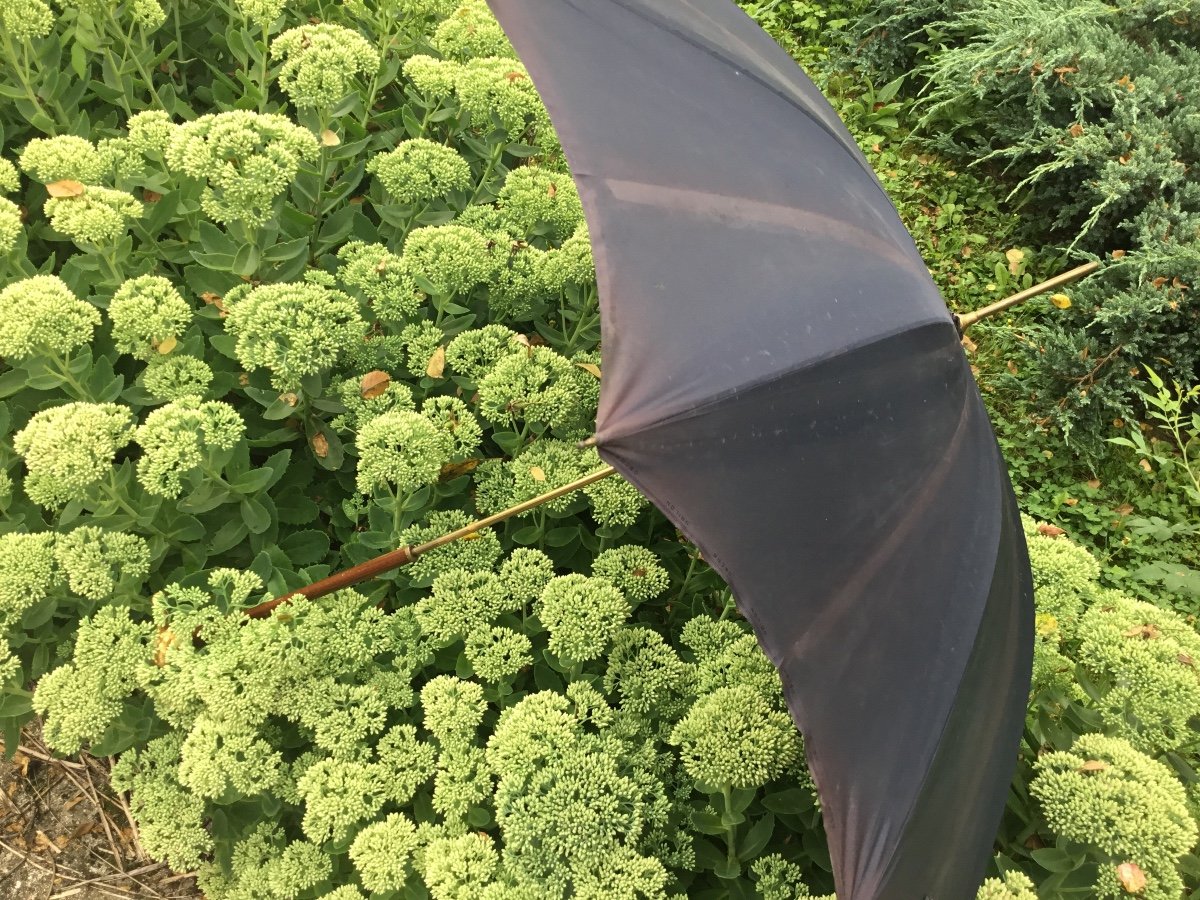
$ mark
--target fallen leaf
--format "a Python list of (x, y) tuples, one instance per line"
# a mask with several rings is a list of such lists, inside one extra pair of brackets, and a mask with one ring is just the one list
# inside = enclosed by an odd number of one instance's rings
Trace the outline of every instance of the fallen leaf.
[(177, 642), (178, 638), (169, 627), (164, 627), (159, 629), (157, 634), (153, 656), (153, 660), (156, 666), (163, 667), (166, 662), (166, 654), (170, 647)]
[(1129, 92), (1133, 92), (1135, 90), (1135, 86), (1128, 74), (1117, 80), (1117, 84), (1125, 87)]
[(44, 831), (38, 830), (35, 835), (34, 845), (37, 850), (46, 850), (56, 855), (61, 851), (61, 847), (48, 837)]
[(160, 193), (147, 189), (143, 189), (143, 200), (148, 203), (155, 203), (161, 200), (163, 195)]
[(1177, 655), (1177, 660), (1182, 664), (1195, 668), (1195, 659), (1186, 653), (1181, 653)]
[(1118, 249), (1112, 251), (1111, 255), (1113, 259), (1120, 259), (1125, 256), (1127, 251), (1122, 249)]
[(557, 187), (552, 181), (548, 186), (547, 193), (549, 197), (554, 198), (557, 193)]
[(1065, 505), (1072, 507), (1076, 506), (1079, 502), (1077, 498), (1069, 497), (1064, 500)]
[(322, 433), (316, 433), (311, 440), (311, 446), (315, 455), (319, 458), (323, 459), (327, 457), (329, 452), (329, 444), (327, 439)]
[(511, 339), (514, 341), (522, 345), (527, 348), (531, 348), (531, 342), (528, 336), (521, 334), (517, 334)]
[(1084, 130), (1083, 126), (1079, 123), (1075, 123), (1070, 127), (1069, 132), (1072, 137), (1077, 137), (1081, 136)]
[(543, 469), (537, 466), (532, 466), (529, 470), (530, 475), (536, 482), (546, 482), (547, 477)]
[(470, 459), (456, 463), (448, 463), (443, 465), (440, 472), (440, 480), (446, 481), (469, 473), (476, 469), (479, 464), (480, 460), (476, 459)]
[(1065, 530), (1057, 526), (1049, 524), (1040, 524), (1037, 529), (1039, 534), (1051, 537), (1058, 537), (1066, 534)]
[(385, 393), (391, 384), (389, 373), (381, 370), (374, 370), (363, 375), (360, 381), (360, 396), (364, 399), (372, 399)]
[(1139, 637), (1145, 640), (1157, 639), (1161, 634), (1160, 630), (1155, 626), (1150, 624), (1143, 624), (1129, 629), (1122, 633), (1124, 637)]
[(446, 357), (446, 351), (444, 346), (439, 346), (433, 353), (427, 362), (426, 373), (430, 378), (441, 378), (445, 369)]
[(1086, 773), (1093, 773), (1103, 771), (1109, 768), (1108, 764), (1100, 760), (1088, 760), (1079, 767), (1078, 771)]
[(1114, 512), (1119, 516), (1125, 517), (1134, 511), (1134, 507), (1130, 504), (1126, 503), (1115, 508)]
[(174, 336), (169, 336), (158, 343), (155, 348), (160, 355), (166, 355), (172, 352), (178, 345), (178, 339)]
[(1050, 300), (1053, 305), (1059, 309), (1068, 309), (1071, 305), (1071, 300), (1068, 295), (1061, 293), (1056, 293), (1051, 295)]
[(960, 342), (962, 347), (967, 354), (972, 354), (976, 352), (978, 348), (974, 342), (968, 335), (963, 334)]
[(29, 756), (17, 750), (12, 760), (13, 764), (19, 769), (20, 773), (23, 777), (27, 777), (30, 763), (31, 761)]
[(1152, 467), (1150, 463), (1147, 459), (1143, 458), (1139, 460), (1138, 464), (1144, 471), (1148, 473), (1152, 471)]
[(1005, 256), (1008, 262), (1008, 268), (1011, 275), (1018, 275), (1020, 264), (1023, 260), (1025, 255), (1023, 251), (1016, 248), (1006, 251)]
[(1098, 479), (1091, 479), (1085, 483), (1087, 487), (1093, 490), (1098, 490), (1101, 486), (1101, 481)]
[(82, 183), (72, 180), (61, 180), (46, 184), (47, 191), (52, 198), (66, 198), (82, 196), (85, 192), (85, 187)]
[(1006, 367), (1010, 374), (1016, 376), (1018, 373), (1018, 368), (1013, 360), (1009, 359), (1007, 362)]
[(324, 129), (321, 133), (321, 142), (323, 146), (332, 147), (340, 145), (341, 141), (340, 137), (333, 131), (329, 129)]
[(1126, 893), (1133, 894), (1141, 893), (1147, 887), (1147, 877), (1137, 864), (1130, 862), (1124, 862), (1117, 866), (1117, 879)]
[(85, 822), (78, 825), (73, 829), (70, 835), (71, 840), (77, 838), (97, 830), (101, 827), (98, 822)]
[(601, 370), (599, 366), (589, 363), (575, 363), (578, 367), (591, 374), (599, 380), (601, 377)]

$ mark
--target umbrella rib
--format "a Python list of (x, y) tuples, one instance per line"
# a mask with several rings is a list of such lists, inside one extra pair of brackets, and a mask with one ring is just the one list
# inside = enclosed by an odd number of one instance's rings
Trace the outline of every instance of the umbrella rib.
[(597, 447), (603, 449), (606, 443), (636, 434), (703, 415), (713, 408), (729, 400), (766, 387), (804, 371), (827, 363), (832, 360), (893, 338), (900, 334), (933, 327), (948, 327), (953, 336), (950, 340), (958, 344), (957, 333), (947, 310), (945, 318), (938, 316), (883, 332), (869, 340), (848, 346), (833, 352), (808, 359), (799, 364), (718, 393), (699, 405), (691, 404), (668, 410), (649, 422), (635, 422), (631, 427), (623, 428), (599, 426), (592, 440)]
[(677, 211), (735, 226), (746, 224), (772, 225), (783, 229), (835, 237), (864, 250), (873, 251), (904, 267), (924, 276), (926, 272), (923, 262), (917, 254), (906, 253), (902, 247), (882, 239), (878, 235), (832, 216), (787, 204), (736, 196), (692, 188), (680, 188), (654, 183), (577, 172), (577, 178), (594, 179), (608, 187), (614, 199), (627, 203)]

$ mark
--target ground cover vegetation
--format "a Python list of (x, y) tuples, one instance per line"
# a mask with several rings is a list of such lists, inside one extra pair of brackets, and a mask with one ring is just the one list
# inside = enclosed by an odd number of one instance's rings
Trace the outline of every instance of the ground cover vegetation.
[[(255, 604), (400, 543), (420, 541), (589, 472), (599, 461), (574, 443), (589, 434), (602, 373), (594, 270), (580, 204), (544, 109), (507, 41), (480, 0), (184, 3), (20, 0), (0, 8), (0, 302), (1, 613), (6, 642), (0, 716), (9, 748), (35, 711), (57, 751), (119, 754), (113, 784), (128, 794), (147, 851), (198, 878), (209, 898), (799, 898), (833, 890), (818, 804), (775, 676), (724, 587), (687, 542), (627, 485), (610, 479), (373, 583), (247, 619)], [(1166, 249), (1135, 244), (1132, 230), (1108, 279), (980, 328), (972, 354), (1027, 508), (1045, 522), (1026, 521), (1040, 604), (1034, 680), (1020, 762), (982, 899), (1198, 895), (1200, 644), (1186, 582), (1188, 512), (1196, 502), (1194, 391), (1177, 359), (1185, 326), (1167, 309), (1107, 362), (1092, 393), (1129, 424), (1113, 435), (1078, 414), (1082, 390), (1064, 394), (1050, 334), (1087, 335), (1101, 357), (1118, 343), (1109, 294), (1132, 322), (1157, 295), (1190, 301), (1185, 270), (1154, 286)], [(1145, 179), (1126, 198), (1038, 217), (1017, 216), (998, 175), (934, 134), (988, 140), (990, 93), (953, 112), (960, 129), (933, 129), (953, 89), (951, 54), (1022, 18), (980, 19), (976, 32), (926, 39), (957, 4), (922, 6), (917, 20), (867, 19), (860, 3), (747, 2), (747, 9), (817, 76), (855, 132), (955, 308), (973, 308), (1062, 267), (1077, 224), (1093, 253), (1150, 190)], [(1162, 38), (1161, 66), (1181, 51), (1149, 12), (1135, 46)], [(1005, 89), (1060, 91), (1076, 72), (1040, 81), (1025, 72)], [(1111, 93), (1121, 102), (1150, 82), (1134, 69)], [(1066, 163), (1033, 177), (1050, 179), (1075, 200)], [(1068, 397), (1058, 418), (1042, 412), (1052, 397)], [(1117, 140), (1099, 117), (1083, 127)]]

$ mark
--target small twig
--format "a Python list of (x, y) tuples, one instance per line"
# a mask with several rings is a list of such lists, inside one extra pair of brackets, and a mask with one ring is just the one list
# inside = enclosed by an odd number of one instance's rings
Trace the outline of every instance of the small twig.
[[(42, 752), (31, 748), (23, 744), (18, 744), (16, 750), (36, 759), (68, 768), (75, 769), (80, 769), (85, 768), (85, 764), (50, 755), (48, 752)], [(0, 741), (0, 749), (4, 749), (3, 741)]]
[[(122, 859), (123, 855), (113, 834), (107, 814), (91, 779), (91, 773), (89, 768), (85, 766), (85, 770), (87, 781), (86, 785), (75, 782), (79, 787), (87, 793), (100, 818), (100, 820), (111, 848), (115, 866), (120, 872), (124, 873), (124, 867)], [(74, 777), (67, 773), (70, 778), (75, 781)]]
[(148, 865), (123, 873), (112, 873), (87, 879), (76, 883), (69, 889), (53, 895), (49, 900), (57, 900), (80, 892), (84, 887), (93, 885), (111, 887), (117, 890), (125, 890), (118, 886), (102, 885), (106, 881), (116, 878), (130, 878), (134, 876), (141, 875), (164, 868), (166, 864), (161, 862)]
[[(124, 793), (114, 789), (113, 793), (128, 821), (133, 844), (139, 861), (149, 858), (140, 842), (139, 830), (136, 822)], [(110, 787), (111, 785), (111, 771), (115, 763), (114, 758), (109, 756), (108, 761), (109, 765)]]

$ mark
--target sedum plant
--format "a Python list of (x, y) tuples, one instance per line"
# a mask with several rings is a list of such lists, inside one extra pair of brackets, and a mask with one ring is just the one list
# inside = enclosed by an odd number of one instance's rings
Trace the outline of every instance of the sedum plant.
[[(398, 898), (803, 898), (833, 891), (820, 810), (778, 679), (725, 587), (700, 556), (630, 485), (614, 477), (420, 557), (412, 565), (315, 602), (298, 595), (264, 614), (262, 603), (402, 544), (419, 544), (598, 469), (599, 454), (576, 445), (592, 433), (603, 372), (594, 261), (577, 191), (533, 84), (482, 1), (233, 1), (206, 5), (107, 4), (55, 13), (36, 1), (4, 6), (0, 55), (5, 94), (0, 210), (0, 382), (0, 727), (10, 748), (35, 712), (56, 750), (118, 756), (112, 783), (127, 794), (143, 846), (178, 872), (195, 871), (210, 900)], [(1038, 643), (1027, 736), (984, 900), (1110, 890), (1128, 861), (1160, 891), (1196, 877), (1186, 850), (1197, 807), (1193, 624), (1099, 587), (1100, 566), (1084, 549), (1027, 527), (1038, 592)], [(1102, 818), (1111, 797), (1126, 798), (1144, 817)]]

